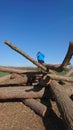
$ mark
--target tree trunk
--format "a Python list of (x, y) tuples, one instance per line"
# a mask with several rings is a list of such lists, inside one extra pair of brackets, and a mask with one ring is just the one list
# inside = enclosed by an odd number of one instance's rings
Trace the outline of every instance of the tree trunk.
[(41, 74), (42, 73), (43, 74), (45, 72), (40, 72), (37, 68), (33, 69), (35, 68), (31, 69), (25, 69), (14, 67), (1, 66), (0, 67), (0, 71), (3, 72), (8, 72), (22, 74), (31, 74), (29, 73), (34, 74)]
[[(48, 107), (38, 101), (34, 99), (25, 99), (21, 101), (24, 103), (24, 104), (32, 109), (38, 114), (43, 117), (47, 114), (46, 113), (48, 114), (51, 108), (46, 108)], [(48, 111), (48, 112), (47, 113), (47, 111)]]
[[(58, 68), (62, 65), (60, 64), (49, 64), (43, 63), (43, 65), (49, 69), (55, 70), (58, 71)], [(59, 69), (59, 71), (60, 71), (60, 70)]]
[[(63, 88), (63, 90), (67, 93), (69, 97), (73, 94), (73, 84), (69, 82), (65, 82), (65, 84), (61, 85), (61, 88)], [(49, 85), (50, 85), (51, 81), (51, 80), (47, 75), (44, 76), (42, 76), (44, 77), (39, 80), (39, 85), (43, 87)], [(53, 83), (55, 81), (53, 80), (52, 80)], [(59, 82), (60, 82), (60, 81), (59, 80)]]
[(45, 87), (41, 88), (40, 86), (28, 86), (24, 87), (21, 86), (17, 87), (0, 87), (0, 99), (7, 99), (20, 98), (18, 99), (23, 98), (21, 99), (28, 98), (40, 98), (45, 97), (49, 98), (49, 93), (48, 95), (49, 89), (49, 88), (46, 89)]
[(11, 74), (8, 76), (9, 75), (1, 77), (0, 80), (0, 86), (5, 86), (9, 85), (7, 86), (12, 85), (23, 85), (21, 84), (25, 85), (23, 84), (29, 84), (29, 85), (33, 83), (37, 80), (38, 81), (42, 78), (43, 74), (34, 74), (36, 75), (32, 74), (33, 75), (29, 74), (23, 75), (12, 73), (14, 74)]
[(36, 61), (24, 52), (15, 46), (7, 40), (5, 40), (4, 43), (14, 50), (18, 52), (20, 54), (26, 58), (34, 64), (42, 69), (42, 70), (47, 71), (46, 67)]
[(28, 78), (29, 77), (25, 76), (24, 77), (18, 74), (11, 74), (10, 77), (6, 78), (5, 77), (7, 76), (3, 76), (0, 82), (0, 86), (6, 86), (9, 85), (7, 86), (12, 85), (19, 85), (26, 84), (28, 82)]
[(54, 95), (58, 108), (63, 118), (63, 119), (65, 122), (67, 126), (68, 130), (73, 130), (73, 104), (72, 100), (68, 97), (67, 93), (64, 91), (63, 87), (60, 86), (62, 85), (60, 85), (55, 81), (51, 81), (50, 84), (50, 88)]
[(58, 75), (54, 74), (47, 74), (47, 76), (51, 78), (53, 80), (61, 81), (72, 82), (73, 84), (73, 77), (63, 76)]
[(11, 75), (12, 74), (10, 74), (0, 77), (0, 83), (6, 80), (10, 79)]

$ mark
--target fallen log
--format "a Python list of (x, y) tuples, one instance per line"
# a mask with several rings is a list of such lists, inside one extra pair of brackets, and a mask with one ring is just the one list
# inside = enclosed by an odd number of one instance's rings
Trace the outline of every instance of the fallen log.
[(73, 130), (73, 104), (72, 100), (68, 97), (67, 93), (64, 91), (63, 87), (61, 87), (61, 85), (56, 82), (57, 81), (51, 80), (50, 84), (50, 88), (54, 95), (58, 108), (64, 121), (67, 126), (68, 130)]
[[(28, 79), (26, 75), (24, 76), (17, 74), (14, 73), (12, 74), (1, 77), (0, 84), (1, 88), (3, 86), (8, 86), (13, 85), (13, 86), (17, 85), (21, 85), (22, 83), (22, 85), (28, 83), (29, 80), (32, 80), (30, 79)], [(39, 82), (38, 85), (40, 90), (42, 86), (43, 87), (46, 86), (51, 83), (49, 82), (51, 81), (47, 75), (44, 75), (42, 78), (42, 75), (37, 76), (39, 75), (37, 75), (35, 78), (36, 81), (36, 79), (40, 81)], [(71, 96), (73, 93), (73, 87), (72, 86), (73, 84), (69, 83), (66, 82), (65, 86), (64, 84), (63, 87), (69, 96)], [(34, 92), (35, 90), (35, 88), (37, 87), (33, 87)], [(37, 88), (38, 91), (38, 87)], [(26, 90), (26, 87), (25, 88)]]
[(58, 75), (54, 74), (48, 74), (46, 75), (52, 79), (52, 80), (63, 81), (69, 82), (73, 82), (73, 77), (63, 76)]
[(10, 74), (0, 77), (0, 83), (8, 79), (10, 79), (11, 75), (12, 74)]
[(47, 91), (45, 87), (42, 87), (44, 88), (37, 86), (26, 86), (24, 87), (21, 86), (17, 87), (0, 87), (0, 99), (10, 99), (17, 98), (15, 99), (19, 98), (17, 99), (31, 98), (41, 98), (45, 97), (49, 98), (48, 90), (49, 92), (48, 88), (49, 89), (48, 87)]
[[(51, 73), (53, 74), (50, 73), (48, 74), (47, 75), (47, 76), (54, 80), (55, 80), (59, 81), (57, 80), (69, 82), (73, 82), (73, 77), (63, 76), (58, 75)], [(27, 72), (27, 76), (29, 76), (29, 79), (30, 77), (35, 75), (35, 79), (37, 78), (36, 74), (37, 75), (36, 70), (34, 75), (34, 69), (31, 75), (31, 71), (29, 74), (27, 70), (26, 74)], [(39, 72), (38, 73), (43, 75), (44, 74), (46, 73)], [(37, 79), (39, 79), (43, 76), (38, 76), (39, 78)]]
[[(73, 82), (73, 77), (63, 76), (58, 75), (54, 74), (47, 74), (49, 80), (50, 78), (54, 80), (60, 81)], [(42, 77), (42, 75), (38, 76), (36, 74), (34, 78), (37, 79), (41, 79)], [(33, 75), (29, 75), (31, 74), (27, 75), (29, 78), (30, 80), (30, 76), (32, 79)], [(1, 78), (2, 82), (4, 80), (2, 76)], [(10, 76), (5, 76), (8, 78)], [(24, 80), (25, 80), (25, 79), (24, 78)], [(27, 79), (26, 78), (26, 80), (27, 80)]]
[[(38, 86), (17, 86), (9, 87), (11, 86), (7, 87), (2, 87), (4, 86), (0, 87), (0, 99), (6, 99), (21, 98), (48, 98), (52, 97), (52, 94), (49, 87), (48, 86), (44, 87)], [(72, 86), (65, 88), (67, 87), (62, 87), (61, 85), (61, 89), (63, 89), (63, 91), (67, 93), (68, 96), (71, 96), (73, 93), (73, 87)]]
[(43, 117), (47, 114), (46, 113), (48, 114), (50, 112), (51, 108), (47, 108), (47, 106), (34, 99), (25, 99), (21, 101), (25, 104), (25, 105), (29, 107), (33, 110), (38, 114)]
[(39, 74), (44, 73), (37, 70), (39, 69), (33, 69), (35, 68), (31, 69), (22, 69), (15, 67), (17, 68), (13, 67), (1, 66), (0, 67), (0, 71), (3, 72), (18, 73), (19, 74), (31, 74), (29, 73), (34, 74)]
[(29, 84), (30, 85), (35, 82), (40, 80), (42, 78), (43, 74), (39, 74), (33, 75), (29, 74), (25, 75), (17, 74), (14, 73), (9, 76), (5, 76), (1, 77), (0, 84), (0, 86), (5, 86), (9, 85), (7, 86), (14, 85), (20, 85)]
[(9, 76), (5, 77), (7, 76), (3, 76), (0, 82), (0, 86), (6, 86), (9, 85), (7, 86), (14, 85), (19, 85), (26, 84), (28, 81), (28, 77), (26, 76), (22, 76), (18, 74), (11, 74), (9, 78)]
[[(65, 82), (65, 84), (61, 85), (61, 88), (63, 88), (63, 90), (67, 93), (69, 97), (73, 94), (73, 84), (69, 82)], [(42, 87), (50, 85), (51, 82), (51, 80), (46, 74), (45, 76), (42, 76), (44, 77), (39, 80), (39, 86), (43, 86)], [(54, 80), (52, 80), (52, 82), (54, 82)], [(60, 80), (58, 83), (60, 84)]]

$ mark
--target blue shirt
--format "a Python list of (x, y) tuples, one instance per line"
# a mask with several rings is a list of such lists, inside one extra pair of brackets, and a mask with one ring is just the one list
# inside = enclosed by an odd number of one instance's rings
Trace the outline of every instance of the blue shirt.
[(44, 54), (43, 54), (40, 52), (38, 52), (37, 54), (37, 58), (38, 62), (39, 60), (44, 61)]

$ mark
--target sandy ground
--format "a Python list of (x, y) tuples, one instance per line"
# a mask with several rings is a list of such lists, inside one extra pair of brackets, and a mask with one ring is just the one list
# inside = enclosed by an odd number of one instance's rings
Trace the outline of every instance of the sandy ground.
[(52, 103), (52, 105), (53, 111), (51, 112), (50, 113), (46, 118), (46, 116), (44, 117), (43, 118), (38, 115), (32, 110), (28, 107), (23, 104), (22, 102), (14, 101), (8, 101), (4, 102), (0, 101), (0, 130), (66, 130), (64, 126), (64, 124), (61, 118), (60, 119), (60, 114), (55, 103)]

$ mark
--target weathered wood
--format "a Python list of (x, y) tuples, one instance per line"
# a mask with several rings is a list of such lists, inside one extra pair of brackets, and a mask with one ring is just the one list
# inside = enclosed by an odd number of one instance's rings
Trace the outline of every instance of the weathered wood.
[(0, 83), (8, 79), (10, 79), (11, 75), (12, 74), (8, 74), (8, 75), (0, 77)]
[[(48, 86), (44, 87), (38, 86), (14, 86), (12, 87), (0, 87), (0, 99), (4, 99), (19, 98), (43, 98), (41, 97), (45, 98), (43, 97), (48, 98), (52, 97), (52, 94), (49, 87)], [(73, 87), (72, 86), (68, 87), (65, 87), (61, 86), (61, 87), (64, 91), (65, 92), (66, 92), (68, 96), (71, 96), (73, 93)]]
[(13, 67), (1, 66), (0, 67), (0, 71), (3, 72), (9, 72), (21, 74), (31, 74), (29, 73), (34, 74), (39, 74), (44, 73), (37, 70), (39, 69), (22, 69), (15, 67), (17, 68)]
[[(73, 86), (67, 86), (69, 87), (65, 86), (67, 87), (62, 87), (64, 88), (64, 92), (66, 92), (70, 98), (73, 94)], [(73, 98), (72, 99), (73, 101)]]
[[(20, 86), (18, 87), (0, 87), (0, 99), (7, 99), (20, 98), (18, 99), (23, 98), (21, 99), (28, 98), (38, 98), (47, 97), (48, 99), (49, 95), (48, 93), (47, 96), (46, 96), (45, 90), (46, 92), (45, 87), (41, 88), (40, 86), (34, 86), (36, 87), (32, 86), (28, 86), (24, 87)], [(48, 89), (47, 91), (49, 91)]]
[[(63, 90), (69, 95), (67, 96), (71, 96), (73, 93), (73, 84), (70, 82), (65, 82), (65, 84), (63, 84), (61, 88), (65, 89)], [(50, 85), (51, 81), (51, 80), (47, 75), (44, 75), (39, 81), (39, 85), (43, 87), (49, 85)], [(52, 80), (53, 83), (55, 81), (53, 80)], [(60, 80), (60, 82), (61, 82), (61, 81)]]
[(63, 81), (69, 82), (73, 82), (73, 77), (63, 76), (58, 75), (54, 74), (48, 74), (46, 75), (52, 79), (52, 80)]
[[(49, 78), (59, 81), (57, 80), (69, 82), (73, 82), (73, 77), (63, 76), (58, 75), (54, 74), (47, 74), (48, 78), (51, 77)], [(37, 78), (39, 79), (43, 76), (37, 76), (39, 77), (35, 76), (35, 80)], [(27, 75), (30, 77), (34, 75), (33, 73), (31, 76), (31, 73)], [(3, 79), (4, 80), (2, 76), (1, 79)], [(42, 74), (44, 74), (43, 72)], [(36, 73), (35, 75), (37, 75)], [(7, 75), (7, 77), (8, 77), (8, 76)]]
[(19, 85), (26, 84), (28, 82), (28, 78), (29, 77), (25, 76), (24, 77), (18, 74), (12, 74), (10, 78), (11, 79), (4, 80), (4, 76), (5, 77), (4, 75), (1, 82), (0, 81), (0, 86), (6, 86), (9, 85), (7, 86), (12, 85)]
[(46, 108), (48, 107), (46, 106), (40, 102), (34, 99), (25, 99), (21, 101), (24, 103), (24, 104), (32, 109), (38, 114), (43, 117), (46, 115), (46, 114), (48, 110), (48, 114), (50, 112), (50, 108)]
[(65, 122), (67, 126), (68, 130), (73, 130), (73, 103), (71, 99), (69, 98), (67, 94), (64, 90), (62, 86), (55, 81), (53, 80), (51, 80), (50, 84), (50, 88), (54, 95), (57, 105), (62, 116), (64, 121), (65, 121)]
[[(64, 92), (66, 92), (69, 97), (72, 95), (73, 95), (73, 84), (66, 82), (65, 85), (61, 85), (61, 90), (63, 87)], [(43, 87), (49, 85), (50, 85), (51, 81), (51, 80), (49, 80), (49, 77), (45, 77), (44, 79), (42, 78), (39, 83), (39, 85)], [(53, 83), (55, 81), (53, 80), (52, 80)], [(50, 91), (49, 89), (49, 91), (48, 94)], [(52, 96), (52, 95), (51, 94), (51, 96)]]
[[(56, 70), (56, 71), (60, 71), (60, 70), (57, 69), (61, 66), (61, 64), (46, 64), (46, 63), (43, 63), (44, 66), (47, 67), (48, 69)], [(61, 71), (63, 71), (61, 70)]]
[(32, 74), (23, 75), (14, 73), (10, 75), (10, 78), (9, 76), (5, 76), (1, 77), (0, 84), (0, 86), (5, 86), (9, 85), (7, 86), (12, 85), (18, 85), (27, 84), (31, 84), (35, 82), (37, 79), (37, 81), (41, 79), (43, 74), (37, 74), (33, 75), (35, 74), (30, 75)]

